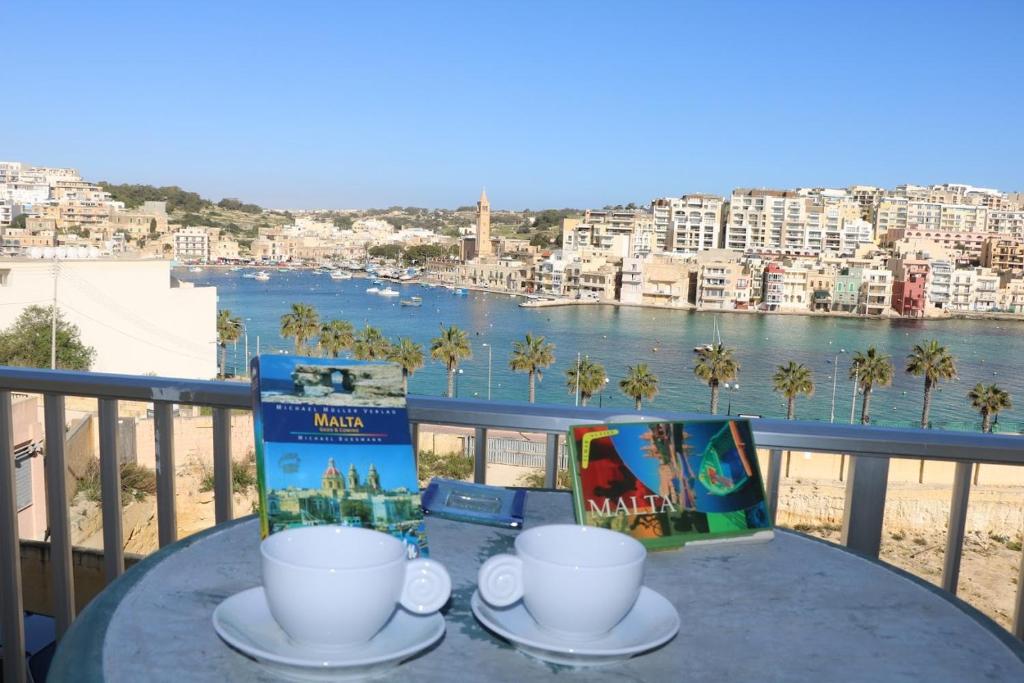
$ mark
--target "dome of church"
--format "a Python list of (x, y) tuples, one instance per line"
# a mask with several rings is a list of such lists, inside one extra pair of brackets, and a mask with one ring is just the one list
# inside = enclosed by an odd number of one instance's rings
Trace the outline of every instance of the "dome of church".
[(326, 477), (330, 476), (339, 477), (341, 476), (339, 471), (335, 465), (334, 458), (332, 457), (328, 459), (327, 469), (324, 472), (323, 476)]

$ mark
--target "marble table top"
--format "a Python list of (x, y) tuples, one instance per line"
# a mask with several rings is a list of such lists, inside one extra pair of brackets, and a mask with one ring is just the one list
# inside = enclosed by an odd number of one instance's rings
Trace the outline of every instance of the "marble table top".
[[(572, 679), (594, 683), (605, 681), (776, 681), (790, 683), (801, 681), (950, 681), (1024, 682), (1024, 645), (966, 604), (903, 572), (834, 545), (781, 530), (771, 542), (699, 546), (648, 555), (645, 584), (671, 599), (683, 622), (678, 635), (664, 647), (622, 663), (596, 669), (572, 670), (531, 660), (480, 626), (471, 614), (470, 601), (479, 565), (494, 553), (511, 552), (516, 531), (429, 518), (427, 524), (432, 557), (445, 564), (453, 580), (453, 596), (446, 610), (447, 632), (438, 646), (394, 669), (391, 678), (412, 681)], [(258, 523), (250, 517), (189, 537), (150, 556), (113, 583), (86, 608), (63, 639), (54, 660), (50, 680), (167, 681), (271, 681), (274, 676), (221, 641), (210, 624), (213, 608), (232, 594), (260, 584)], [(532, 491), (527, 495), (527, 526), (572, 521), (571, 497), (566, 492)]]

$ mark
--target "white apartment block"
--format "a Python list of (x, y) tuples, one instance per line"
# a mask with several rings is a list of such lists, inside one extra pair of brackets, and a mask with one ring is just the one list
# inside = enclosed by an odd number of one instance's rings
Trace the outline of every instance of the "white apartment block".
[(724, 205), (724, 199), (715, 195), (699, 194), (691, 194), (676, 198), (663, 198), (652, 201), (651, 209), (661, 250), (680, 253), (693, 253), (717, 248)]
[[(92, 371), (143, 375), (151, 373), (162, 376), (201, 379), (212, 379), (217, 373), (216, 320), (216, 289), (212, 287), (193, 287), (187, 283), (179, 283), (171, 277), (170, 262), (161, 260), (85, 259), (56, 261), (56, 300), (63, 317), (79, 328), (82, 341), (96, 350)], [(9, 327), (27, 305), (49, 306), (53, 302), (55, 265), (52, 259), (19, 259), (6, 259), (0, 265), (0, 300), (20, 304), (0, 306), (0, 328)]]
[(954, 263), (946, 260), (930, 260), (928, 277), (926, 283), (926, 290), (927, 306), (934, 309), (948, 309), (952, 295), (952, 280), (955, 269)]
[(737, 189), (732, 193), (726, 229), (725, 248), (747, 252), (793, 255), (816, 255), (826, 252), (852, 255), (867, 232), (861, 222), (860, 205), (843, 190), (806, 190), (794, 191)]
[(751, 276), (749, 270), (742, 264), (736, 261), (714, 261), (701, 264), (697, 273), (696, 304), (698, 308), (714, 310), (732, 310), (748, 308), (751, 298)]
[(173, 254), (176, 261), (192, 261), (205, 262), (210, 259), (210, 237), (206, 228), (195, 226), (178, 229), (173, 235)]
[(997, 308), (999, 301), (999, 275), (987, 268), (976, 268), (955, 270), (951, 275), (950, 286), (950, 299), (947, 308), (953, 311), (984, 312)]

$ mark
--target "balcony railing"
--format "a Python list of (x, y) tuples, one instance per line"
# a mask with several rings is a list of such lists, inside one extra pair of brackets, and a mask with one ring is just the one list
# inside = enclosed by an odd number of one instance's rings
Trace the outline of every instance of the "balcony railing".
[[(48, 523), (51, 541), (53, 603), (59, 638), (75, 617), (71, 545), (65, 481), (65, 396), (98, 398), (99, 439), (105, 576), (108, 583), (124, 572), (119, 465), (117, 451), (118, 401), (153, 403), (156, 462), (158, 541), (162, 547), (177, 540), (173, 416), (174, 404), (211, 407), (213, 431), (215, 517), (217, 524), (233, 519), (232, 498), (230, 410), (251, 410), (249, 386), (243, 383), (0, 367), (0, 592), (4, 597), (0, 625), (6, 653), (24, 651), (19, 547), (15, 495), (11, 392), (43, 394), (46, 443), (45, 478)], [(770, 451), (765, 479), (769, 510), (774, 517), (778, 501), (783, 450), (808, 451), (850, 455), (841, 543), (854, 550), (876, 558), (880, 551), (890, 458), (896, 457), (955, 463), (955, 469), (941, 587), (955, 594), (958, 582), (973, 464), (1024, 465), (1024, 441), (1021, 437), (766, 419), (753, 420), (756, 445)], [(545, 487), (555, 487), (560, 441), (572, 424), (600, 421), (623, 413), (622, 409), (604, 409), (410, 396), (407, 408), (415, 447), (421, 423), (474, 429), (474, 477), (478, 483), (486, 483), (488, 429), (545, 433)], [(1016, 637), (1024, 640), (1024, 564), (1022, 560), (1012, 628)], [(4, 680), (22, 680), (24, 661), (16, 656), (4, 658)], [(659, 410), (645, 410), (643, 415), (677, 419), (707, 417)]]

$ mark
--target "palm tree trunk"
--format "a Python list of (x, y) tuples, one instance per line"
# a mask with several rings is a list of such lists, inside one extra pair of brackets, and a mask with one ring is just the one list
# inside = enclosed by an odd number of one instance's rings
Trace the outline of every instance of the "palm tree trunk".
[[(924, 398), (922, 411), (921, 428), (923, 429), (928, 427), (928, 422), (930, 407), (932, 388), (931, 382), (926, 375), (925, 380)], [(925, 465), (925, 461), (922, 459), (919, 464), (919, 484), (923, 484), (923, 478)]]
[(717, 414), (719, 398), (719, 388), (717, 383), (713, 382), (710, 386), (711, 390), (711, 394), (710, 411), (713, 416)]
[(991, 428), (991, 415), (989, 411), (983, 409), (982, 414), (982, 432), (986, 433), (990, 432)]
[(408, 376), (409, 378), (408, 372), (404, 367), (402, 373), (403, 394), (408, 395)]
[(795, 418), (795, 397), (787, 397), (787, 419), (791, 420)]
[(535, 373), (531, 370), (529, 373), (529, 402), (534, 404), (535, 400)]
[(221, 342), (220, 347), (220, 377), (223, 378), (226, 376), (226, 344)]
[(454, 395), (454, 381), (455, 369), (454, 365), (449, 364), (447, 374), (447, 397), (451, 399)]
[(586, 394), (581, 392), (580, 401), (581, 406), (587, 406), (590, 396)]
[(635, 409), (636, 411), (640, 411), (642, 406), (642, 399), (639, 395), (635, 397)]
[(863, 392), (861, 419), (861, 424), (868, 425), (870, 420), (869, 415), (870, 401), (871, 387), (866, 387)]

